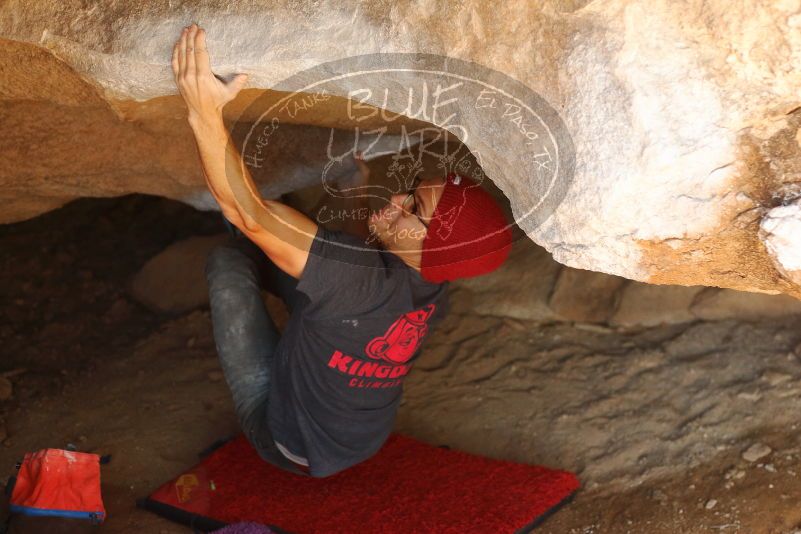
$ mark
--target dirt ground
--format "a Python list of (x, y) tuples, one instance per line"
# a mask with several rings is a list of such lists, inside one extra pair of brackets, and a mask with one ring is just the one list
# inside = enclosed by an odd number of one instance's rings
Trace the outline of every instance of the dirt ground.
[[(801, 533), (801, 439), (801, 363), (795, 349), (801, 339), (800, 319), (758, 322), (710, 321), (628, 331), (583, 324), (526, 322), (505, 317), (459, 313), (459, 301), (475, 297), (456, 285), (451, 314), (426, 343), (425, 352), (407, 380), (396, 430), (429, 442), (497, 458), (548, 465), (576, 472), (584, 485), (574, 498), (536, 531), (550, 534), (697, 533)], [(184, 237), (221, 232), (220, 215), (200, 212), (172, 201), (139, 195), (111, 199), (82, 199), (36, 219), (0, 227), (0, 372), (14, 386), (10, 398), (0, 401), (0, 481), (6, 478), (25, 451), (76, 444), (83, 451), (113, 455), (103, 470), (103, 495), (109, 516), (101, 532), (183, 533), (191, 531), (135, 507), (135, 501), (197, 462), (198, 453), (216, 440), (238, 431), (231, 403), (216, 357), (207, 307), (178, 316), (155, 315), (126, 296), (126, 283), (146, 260), (171, 243)], [(65, 529), (20, 521), (13, 532), (95, 532), (73, 523)], [(742, 456), (755, 444), (766, 445), (771, 451), (751, 461)]]

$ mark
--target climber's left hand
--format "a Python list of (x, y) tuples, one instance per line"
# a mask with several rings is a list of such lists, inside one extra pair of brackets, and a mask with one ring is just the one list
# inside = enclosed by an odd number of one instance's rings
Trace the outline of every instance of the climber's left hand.
[(206, 37), (204, 29), (194, 23), (183, 29), (180, 39), (174, 45), (172, 56), (172, 66), (176, 84), (187, 106), (190, 121), (213, 119), (221, 116), (223, 106), (235, 98), (246, 82), (248, 76), (240, 73), (227, 83), (220, 80), (211, 72), (209, 55), (206, 46)]

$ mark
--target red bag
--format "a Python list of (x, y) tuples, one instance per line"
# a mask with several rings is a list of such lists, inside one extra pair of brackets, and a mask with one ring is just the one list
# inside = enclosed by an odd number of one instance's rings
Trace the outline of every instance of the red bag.
[(58, 449), (44, 449), (39, 451), (26, 453), (19, 469), (10, 499), (10, 512), (33, 516), (51, 516), (88, 519), (97, 524), (103, 523), (106, 515), (101, 496), (100, 479), (100, 457), (95, 454)]

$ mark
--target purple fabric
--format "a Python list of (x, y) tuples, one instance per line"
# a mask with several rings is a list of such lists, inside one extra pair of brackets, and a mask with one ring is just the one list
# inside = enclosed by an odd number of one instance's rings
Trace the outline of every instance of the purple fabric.
[(235, 523), (214, 531), (210, 534), (276, 534), (269, 527), (253, 522), (241, 522), (239, 523)]

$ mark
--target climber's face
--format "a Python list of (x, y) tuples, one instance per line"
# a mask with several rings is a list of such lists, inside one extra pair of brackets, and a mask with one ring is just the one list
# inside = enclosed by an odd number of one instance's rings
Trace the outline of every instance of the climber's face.
[(371, 214), (369, 222), (370, 231), (385, 249), (398, 255), (410, 266), (419, 270), (423, 242), (435, 209), (444, 189), (444, 177), (416, 181), (408, 192), (391, 196), (388, 204), (382, 209)]

